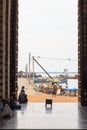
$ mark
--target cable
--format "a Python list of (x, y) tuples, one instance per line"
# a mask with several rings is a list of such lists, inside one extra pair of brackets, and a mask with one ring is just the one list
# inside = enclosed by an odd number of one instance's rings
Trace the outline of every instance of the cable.
[(73, 59), (67, 58), (69, 59), (62, 59), (54, 58), (42, 57), (38, 56), (34, 58), (39, 58), (51, 60), (64, 60), (73, 61), (77, 61), (77, 59)]

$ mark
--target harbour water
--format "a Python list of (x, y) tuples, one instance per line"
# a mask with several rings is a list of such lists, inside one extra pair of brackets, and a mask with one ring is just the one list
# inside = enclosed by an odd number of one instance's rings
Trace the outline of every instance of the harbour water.
[[(78, 88), (78, 79), (69, 79), (67, 80), (68, 82), (68, 87), (71, 88), (75, 88), (73, 87)], [(62, 87), (63, 87), (67, 86), (66, 85), (64, 82), (62, 85), (61, 83)]]
[[(66, 74), (63, 72), (48, 72), (52, 77), (61, 75), (62, 74)], [(68, 72), (68, 75), (73, 76), (78, 74), (78, 72)], [(48, 75), (44, 72), (36, 72), (36, 74), (41, 74), (42, 76), (46, 76)]]
[[(71, 88), (76, 87), (74, 88), (78, 88), (78, 79), (67, 79), (68, 83), (68, 87)], [(56, 76), (58, 76), (65, 73), (63, 72), (49, 72), (50, 76), (55, 77)], [(45, 77), (49, 76), (45, 73), (43, 72), (36, 72), (36, 74), (39, 74)], [(78, 72), (68, 72), (68, 75), (73, 76), (78, 74)], [(63, 88), (64, 87), (66, 86), (66, 83), (63, 83), (61, 84)]]

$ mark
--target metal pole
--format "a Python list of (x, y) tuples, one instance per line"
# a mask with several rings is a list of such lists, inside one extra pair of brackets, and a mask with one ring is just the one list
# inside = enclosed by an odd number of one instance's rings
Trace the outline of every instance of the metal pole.
[(31, 61), (30, 63), (31, 59), (30, 61), (31, 57), (31, 53), (29, 53), (29, 85), (30, 83), (30, 72), (31, 74), (30, 69), (30, 65)]
[(27, 67), (28, 65), (26, 63), (25, 70), (26, 78), (28, 78), (28, 74)]
[[(33, 57), (33, 61), (35, 61), (45, 72), (50, 78), (54, 81), (53, 77), (50, 76), (48, 72), (44, 69), (38, 61)], [(57, 82), (56, 84), (59, 86), (59, 84)]]
[(53, 80), (53, 79), (49, 74), (41, 65), (33, 56), (33, 60), (42, 68), (49, 77)]
[(32, 56), (33, 62), (33, 84), (34, 82), (34, 56)]

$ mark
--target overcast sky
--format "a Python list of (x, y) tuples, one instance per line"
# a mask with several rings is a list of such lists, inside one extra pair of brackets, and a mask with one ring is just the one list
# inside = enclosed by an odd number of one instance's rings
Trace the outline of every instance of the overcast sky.
[[(48, 71), (63, 71), (64, 69), (68, 69), (68, 71), (74, 71), (72, 72), (78, 71), (78, 61), (76, 61), (78, 58), (78, 24), (78, 4), (77, 6), (78, 2), (77, 0), (19, 0), (19, 39), (18, 66), (18, 70), (25, 70), (25, 65), (29, 63), (29, 52), (31, 53), (31, 57), (33, 56), (38, 57), (36, 56), (45, 57), (37, 59), (40, 64)], [(35, 64), (35, 71), (42, 71), (40, 67)], [(67, 59), (74, 59), (74, 61), (70, 60), (67, 60)], [(53, 58), (53, 60), (51, 59), (45, 59), (46, 58)], [(60, 60), (59, 59), (66, 59), (66, 60)], [(32, 69), (32, 64), (31, 66), (31, 71)], [(58, 60), (54, 60), (57, 59), (58, 59)]]

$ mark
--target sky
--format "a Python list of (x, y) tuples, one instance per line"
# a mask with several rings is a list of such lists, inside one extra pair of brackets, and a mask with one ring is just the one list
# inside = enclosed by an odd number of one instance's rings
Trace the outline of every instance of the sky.
[[(18, 57), (18, 71), (25, 71), (25, 67), (27, 63), (29, 66), (29, 53), (31, 54), (30, 67), (31, 71), (33, 70), (32, 67), (32, 56), (34, 56), (39, 63), (44, 67), (46, 71), (51, 71), (62, 72), (65, 70), (63, 69), (68, 69), (69, 72), (77, 72), (78, 70), (78, 1), (76, 0), (19, 0), (19, 30)], [(37, 71), (42, 71), (42, 70), (35, 62), (34, 66), (34, 70)], [(41, 58), (36, 58), (39, 57)]]

